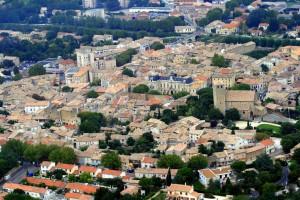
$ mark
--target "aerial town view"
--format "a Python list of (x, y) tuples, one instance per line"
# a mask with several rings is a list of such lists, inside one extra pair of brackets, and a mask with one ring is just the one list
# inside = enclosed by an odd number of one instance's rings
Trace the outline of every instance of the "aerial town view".
[(300, 200), (300, 0), (0, 0), (0, 200)]

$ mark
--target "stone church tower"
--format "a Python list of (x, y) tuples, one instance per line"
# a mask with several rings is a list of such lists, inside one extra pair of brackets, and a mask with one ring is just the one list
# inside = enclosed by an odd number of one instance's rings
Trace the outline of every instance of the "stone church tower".
[(213, 88), (213, 93), (214, 107), (219, 109), (223, 114), (225, 114), (226, 108), (226, 90), (224, 86), (225, 85), (215, 85)]

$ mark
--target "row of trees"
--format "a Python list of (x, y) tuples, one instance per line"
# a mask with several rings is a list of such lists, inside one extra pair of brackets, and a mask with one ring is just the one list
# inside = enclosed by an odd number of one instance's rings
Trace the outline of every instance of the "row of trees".
[(80, 9), (80, 2), (82, 1), (74, 0), (42, 0), (44, 1), (38, 0), (9, 0), (11, 1), (6, 1), (7, 3), (0, 7), (0, 23), (37, 23), (41, 22), (41, 20), (38, 15), (39, 15), (40, 7), (45, 6), (50, 10), (55, 9), (60, 9), (64, 10), (69, 9)]
[(251, 41), (255, 42), (257, 46), (277, 48), (281, 46), (286, 46), (290, 45), (295, 46), (300, 46), (300, 41), (295, 40), (291, 39), (282, 39), (276, 38), (276, 39), (269, 37), (257, 37), (243, 36), (235, 35), (232, 35), (223, 37), (222, 38), (220, 42), (231, 44), (246, 43)]
[(75, 153), (73, 149), (68, 147), (61, 147), (54, 145), (49, 145), (51, 146), (41, 144), (35, 145), (29, 145), (20, 141), (16, 140), (10, 140), (5, 144), (3, 146), (0, 155), (0, 177), (2, 177), (12, 168), (18, 165), (18, 162), (26, 160), (32, 162), (40, 162), (44, 160), (49, 160), (54, 162), (75, 163), (76, 159)]
[(79, 27), (83, 27), (107, 29), (120, 30), (132, 31), (136, 32), (139, 31), (143, 31), (151, 33), (167, 33), (170, 35), (174, 35), (174, 26), (184, 25), (185, 23), (183, 19), (179, 17), (169, 17), (165, 19), (159, 21), (145, 20), (129, 20), (129, 21), (116, 18), (110, 18), (106, 21), (100, 18), (90, 17), (86, 17), (78, 19), (74, 19), (74, 17), (69, 15), (61, 13), (51, 17), (51, 23), (55, 24), (64, 25), (69, 25)]
[(116, 63), (118, 67), (119, 67), (131, 62), (132, 58), (136, 53), (137, 55), (137, 51), (135, 49), (131, 49), (131, 48), (127, 50), (116, 56)]
[(67, 58), (71, 57), (75, 49), (79, 47), (79, 42), (72, 37), (66, 37), (62, 39), (57, 39), (49, 41), (42, 42), (36, 43), (31, 43), (30, 41), (24, 40), (20, 41), (20, 40), (13, 38), (7, 37), (0, 41), (0, 52), (5, 54), (19, 57), (22, 61), (25, 60), (37, 61), (45, 59), (50, 57), (54, 57), (62, 56), (63, 58)]

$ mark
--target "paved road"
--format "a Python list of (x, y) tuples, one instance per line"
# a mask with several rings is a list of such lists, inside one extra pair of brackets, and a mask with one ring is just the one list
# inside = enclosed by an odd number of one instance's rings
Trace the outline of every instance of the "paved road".
[(282, 169), (282, 174), (281, 178), (278, 183), (279, 184), (282, 186), (287, 186), (288, 184), (289, 167), (288, 166), (284, 166)]
[(5, 181), (0, 184), (0, 188), (2, 189), (3, 184), (6, 182), (20, 183), (27, 175), (27, 172), (30, 172), (35, 173), (38, 169), (39, 168), (34, 166), (34, 165), (27, 163), (25, 163), (25, 164), (19, 167), (16, 171), (11, 174), (9, 179)]

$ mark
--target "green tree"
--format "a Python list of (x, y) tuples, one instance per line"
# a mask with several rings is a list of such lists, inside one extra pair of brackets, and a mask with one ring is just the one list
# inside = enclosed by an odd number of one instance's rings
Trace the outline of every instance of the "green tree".
[(106, 154), (102, 156), (101, 160), (101, 164), (105, 167), (111, 169), (120, 169), (121, 167), (121, 162), (120, 158), (118, 154), (114, 152), (110, 152), (106, 153)]
[(112, 199), (111, 200), (115, 199), (115, 194), (106, 188), (102, 187), (98, 187), (100, 188), (98, 189), (97, 190), (94, 197), (95, 200), (108, 200)]
[(248, 196), (246, 195), (237, 195), (239, 196), (235, 196), (234, 195), (233, 200), (250, 200)]
[(208, 160), (205, 156), (199, 155), (191, 157), (189, 161), (187, 162), (187, 166), (192, 169), (195, 170), (197, 170), (205, 168), (208, 166)]
[(277, 190), (276, 185), (273, 183), (265, 183), (262, 187), (262, 192), (261, 199), (264, 200), (276, 199), (275, 193)]
[(133, 92), (136, 93), (144, 93), (142, 94), (148, 93), (149, 89), (149, 87), (148, 86), (144, 84), (139, 84), (141, 85), (138, 85), (133, 88)]
[(262, 72), (263, 72), (267, 73), (269, 70), (268, 66), (264, 64), (261, 64), (261, 68)]
[(106, 149), (107, 147), (107, 143), (104, 141), (99, 141), (99, 149)]
[(185, 96), (189, 95), (189, 92), (183, 91), (176, 93), (171, 96), (175, 99), (178, 99)]
[(270, 137), (267, 133), (261, 132), (257, 132), (255, 136), (255, 138), (257, 141), (261, 141), (265, 139), (268, 139)]
[(281, 141), (281, 145), (283, 149), (283, 150), (285, 153), (289, 153), (290, 152), (290, 148), (291, 150), (296, 144), (295, 140), (290, 136), (284, 136)]
[(212, 64), (213, 66), (224, 67), (228, 67), (230, 63), (229, 62), (229, 61), (224, 58), (224, 56), (216, 54), (212, 57)]
[(164, 155), (162, 156), (161, 156), (157, 163), (158, 167), (163, 168), (165, 168), (178, 169), (183, 167), (184, 163), (180, 157), (176, 155)]
[(272, 160), (268, 155), (264, 154), (259, 156), (258, 156), (254, 163), (255, 168), (260, 171), (269, 171), (273, 169), (274, 169), (273, 161)]
[(52, 151), (49, 155), (49, 160), (55, 162), (59, 162), (73, 164), (76, 162), (76, 155), (73, 149), (69, 147), (63, 147), (56, 149)]
[(5, 144), (2, 146), (1, 153), (1, 157), (6, 160), (10, 162), (10, 164), (15, 165), (17, 161), (21, 161), (23, 158), (24, 152), (26, 148), (27, 145), (22, 142), (18, 140), (13, 139), (11, 140), (10, 140)]
[(166, 122), (164, 123), (168, 124), (172, 122), (174, 122), (178, 120), (178, 116), (173, 111), (169, 109), (165, 109), (162, 114), (161, 121)]
[(85, 133), (96, 133), (100, 131), (101, 127), (102, 127), (106, 125), (106, 120), (102, 113), (88, 112), (82, 112), (78, 114), (78, 118), (79, 117), (81, 122), (79, 128), (80, 132)]
[(91, 173), (83, 172), (85, 173), (81, 173), (79, 176), (79, 181), (83, 183), (92, 183), (93, 179), (91, 175), (89, 174)]
[(264, 20), (267, 15), (267, 13), (264, 9), (260, 8), (261, 9), (257, 9), (251, 12), (248, 17), (246, 22), (248, 27), (258, 27), (259, 23), (261, 23), (263, 19)]
[(210, 179), (208, 186), (207, 191), (214, 194), (220, 194), (221, 192), (221, 185), (219, 181), (218, 180), (214, 181), (215, 180)]
[(294, 133), (296, 132), (296, 128), (295, 125), (292, 124), (288, 122), (284, 122), (281, 124), (280, 133), (284, 135), (285, 135), (289, 134)]
[(139, 139), (137, 139), (134, 145), (134, 148), (133, 148), (135, 152), (139, 153), (144, 152), (148, 152), (152, 149), (153, 149), (155, 141), (154, 143), (154, 140), (153, 135), (149, 132), (144, 133)]
[(50, 172), (50, 176), (54, 176), (54, 178), (58, 180), (62, 180), (63, 176), (67, 175), (67, 174), (64, 170), (60, 169), (56, 169), (52, 172)]
[(96, 91), (92, 90), (88, 92), (86, 96), (88, 97), (86, 98), (97, 98), (99, 95)]
[(135, 144), (135, 140), (131, 137), (130, 136), (127, 140), (127, 145), (129, 146), (133, 146)]
[(72, 92), (73, 90), (74, 89), (68, 86), (64, 86), (62, 89), (62, 92), (67, 92), (65, 93), (69, 92)]
[(165, 47), (165, 45), (159, 42), (155, 42), (151, 44), (150, 47), (151, 49), (156, 50), (164, 49)]
[(240, 116), (239, 112), (236, 108), (232, 108), (230, 109), (225, 111), (225, 118), (229, 120), (235, 121), (240, 120)]
[(299, 165), (300, 163), (300, 148), (295, 150), (293, 156), (292, 157)]
[(126, 64), (127, 63), (131, 62), (131, 60), (133, 56), (133, 55), (137, 54), (137, 51), (134, 49), (129, 49), (116, 56), (116, 60), (117, 66), (122, 66)]
[(122, 72), (122, 74), (130, 77), (135, 77), (134, 73), (131, 69), (125, 68), (124, 68)]
[(13, 78), (14, 81), (18, 81), (22, 79), (24, 77), (20, 74), (16, 74)]
[(222, 113), (219, 109), (215, 108), (213, 108), (209, 110), (208, 114), (208, 118), (211, 120), (220, 120), (224, 118), (223, 114)]
[(14, 192), (7, 194), (4, 198), (4, 200), (38, 200), (35, 198), (33, 198), (29, 195), (25, 194), (24, 190), (22, 193), (20, 191), (19, 193), (17, 188)]
[(231, 168), (235, 171), (239, 173), (240, 173), (245, 170), (247, 166), (245, 162), (243, 161), (235, 161), (235, 162), (231, 164)]
[(174, 182), (180, 184), (192, 184), (194, 181), (194, 174), (192, 169), (187, 167), (183, 167), (183, 168), (178, 169), (177, 173), (174, 179)]
[(35, 65), (34, 65), (30, 67), (28, 72), (29, 74), (29, 76), (35, 76), (42, 75), (46, 74), (46, 70), (45, 69), (42, 65), (38, 64), (37, 64)]
[(161, 92), (160, 92), (156, 90), (151, 90), (147, 93), (153, 95), (161, 95)]
[(172, 182), (171, 170), (169, 167), (166, 179), (166, 186), (170, 186)]
[(223, 12), (222, 9), (218, 8), (214, 8), (214, 9), (209, 10), (206, 16), (206, 17), (208, 21), (208, 23), (209, 23), (216, 20), (221, 20), (223, 16)]
[(250, 90), (250, 88), (251, 90), (250, 85), (246, 84), (236, 84), (230, 89), (233, 90)]

